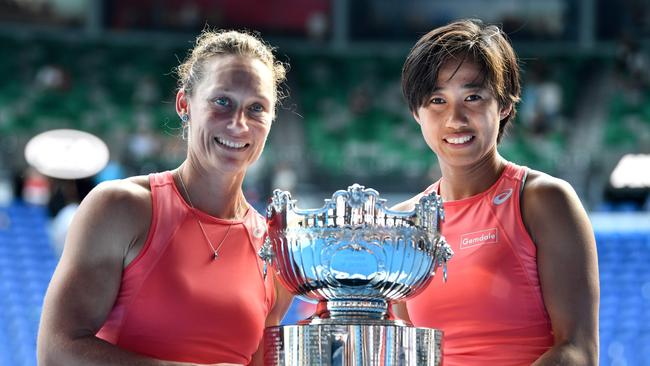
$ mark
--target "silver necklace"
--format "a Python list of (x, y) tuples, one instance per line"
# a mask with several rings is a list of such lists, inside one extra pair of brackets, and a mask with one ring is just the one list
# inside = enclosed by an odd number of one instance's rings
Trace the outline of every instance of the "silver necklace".
[[(198, 223), (202, 233), (209, 246), (213, 253), (213, 260), (218, 259), (219, 255), (218, 253), (228, 235), (233, 224), (230, 224), (227, 229), (226, 233), (222, 239), (217, 247), (215, 248), (206, 233), (199, 217), (198, 217), (194, 211), (193, 213)], [(187, 197), (189, 205), (194, 209), (195, 209), (188, 191), (183, 180), (182, 175), (179, 170), (178, 174), (182, 187)]]

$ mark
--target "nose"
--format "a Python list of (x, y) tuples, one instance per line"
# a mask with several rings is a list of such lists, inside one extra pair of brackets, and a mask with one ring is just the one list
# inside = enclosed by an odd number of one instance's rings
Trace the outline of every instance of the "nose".
[(461, 102), (457, 103), (453, 103), (451, 106), (451, 109), (448, 117), (446, 121), (446, 125), (447, 127), (455, 129), (466, 126), (470, 122), (467, 113), (467, 109), (465, 105)]
[(235, 134), (240, 134), (248, 131), (248, 120), (244, 108), (238, 108), (233, 114), (227, 126), (228, 130)]

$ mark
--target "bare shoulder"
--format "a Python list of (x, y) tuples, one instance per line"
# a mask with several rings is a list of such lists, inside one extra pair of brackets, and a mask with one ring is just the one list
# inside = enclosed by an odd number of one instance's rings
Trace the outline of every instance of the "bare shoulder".
[(132, 204), (143, 199), (150, 198), (150, 194), (151, 192), (147, 178), (142, 176), (136, 176), (123, 179), (107, 181), (101, 183), (92, 190), (89, 196), (96, 199), (101, 197), (103, 198), (109, 199), (127, 200), (125, 201), (133, 200)]
[(413, 210), (415, 206), (420, 200), (423, 196), (423, 193), (421, 193), (405, 201), (399, 203), (391, 207), (390, 209), (394, 211), (409, 211)]
[(151, 205), (151, 191), (148, 182), (145, 177), (138, 176), (124, 179), (102, 182), (93, 189), (82, 203), (80, 209), (100, 209), (105, 211), (105, 214), (122, 214), (128, 216), (132, 216), (144, 213)]
[(546, 210), (560, 207), (576, 203), (576, 199), (579, 202), (576, 192), (568, 182), (539, 171), (531, 170), (526, 181), (523, 194), (524, 207), (536, 210)]
[(576, 192), (568, 182), (539, 171), (531, 170), (525, 185), (522, 200), (522, 214), (526, 226), (535, 241), (543, 232), (556, 231), (567, 225), (572, 226), (588, 226), (588, 217)]
[(103, 250), (107, 250), (111, 247), (123, 256), (127, 249), (142, 241), (148, 231), (152, 210), (151, 193), (147, 177), (133, 177), (125, 179), (103, 182), (94, 188), (82, 202), (71, 224), (66, 241), (66, 247), (90, 246), (95, 247), (101, 245)]

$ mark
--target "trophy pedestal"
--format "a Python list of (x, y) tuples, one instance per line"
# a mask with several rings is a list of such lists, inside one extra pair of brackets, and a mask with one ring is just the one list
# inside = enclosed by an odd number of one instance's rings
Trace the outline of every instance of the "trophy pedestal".
[(342, 324), (331, 320), (316, 324), (294, 325), (268, 327), (264, 332), (264, 362), (266, 366), (297, 366), (310, 365), (333, 366), (409, 366), (424, 365), (439, 366), (442, 362), (442, 331), (434, 329), (420, 328), (392, 323), (388, 321), (384, 324)]

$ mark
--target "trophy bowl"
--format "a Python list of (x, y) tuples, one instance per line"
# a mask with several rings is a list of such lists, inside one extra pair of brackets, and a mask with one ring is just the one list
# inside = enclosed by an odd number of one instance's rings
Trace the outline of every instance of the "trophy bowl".
[[(339, 335), (357, 333), (358, 337), (368, 337), (370, 333), (393, 334), (390, 339), (367, 347), (394, 352), (399, 359), (409, 358), (400, 352), (400, 340), (408, 337), (427, 343), (426, 347), (412, 346), (426, 349), (425, 353), (440, 353), (441, 331), (425, 329), (421, 331), (391, 316), (390, 302), (405, 299), (422, 291), (432, 279), (438, 267), (443, 266), (443, 274), (446, 280), (446, 262), (454, 254), (440, 233), (440, 224), (444, 219), (442, 200), (436, 193), (423, 195), (413, 209), (405, 212), (390, 210), (377, 191), (354, 183), (346, 190), (339, 190), (318, 209), (299, 209), (288, 191), (275, 190), (267, 208), (268, 235), (259, 255), (265, 260), (265, 274), (269, 263), (285, 287), (294, 294), (318, 302), (316, 313), (300, 323), (304, 328), (278, 327), (267, 329), (265, 337), (274, 341), (273, 359), (266, 364), (300, 365), (306, 362), (303, 356), (302, 361), (288, 362), (279, 360), (293, 357), (280, 350), (288, 337), (303, 339), (313, 332), (312, 338), (321, 338), (324, 330), (332, 336), (312, 341), (322, 350), (325, 341), (330, 349), (338, 343), (348, 356), (361, 353), (359, 340), (347, 348)], [(302, 350), (316, 355), (308, 356), (308, 363), (335, 364), (332, 352), (326, 357), (313, 350)], [(361, 360), (353, 365), (374, 365), (379, 363)], [(439, 356), (426, 356), (425, 361)], [(396, 364), (414, 364), (410, 361)], [(293, 345), (293, 352), (300, 347)], [(424, 358), (418, 356), (419, 363)]]

